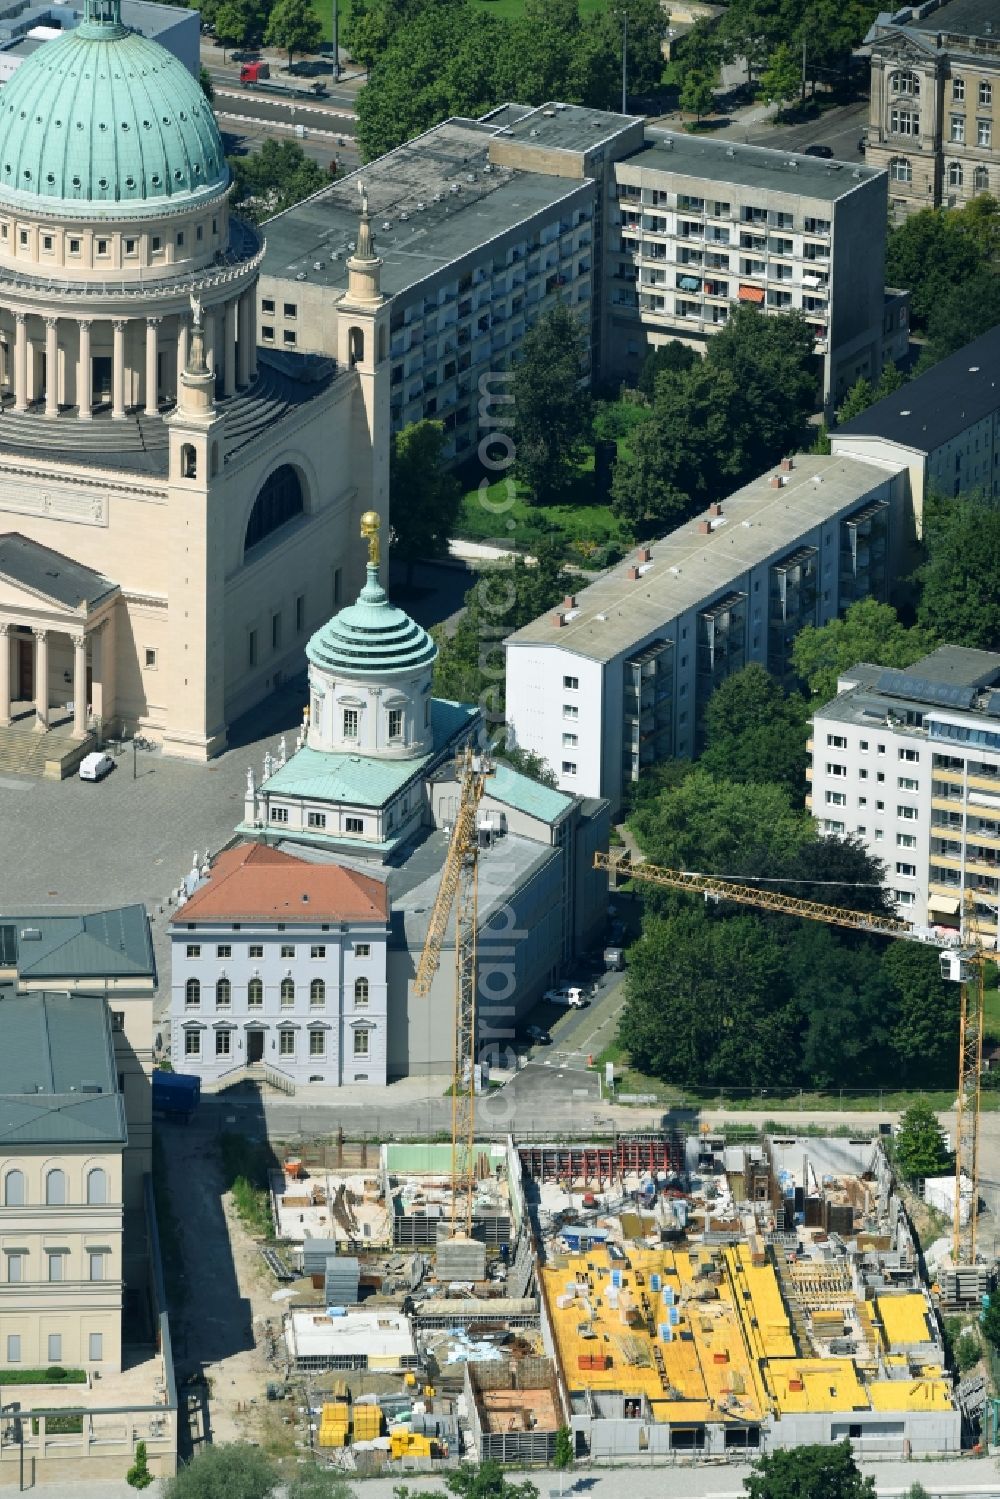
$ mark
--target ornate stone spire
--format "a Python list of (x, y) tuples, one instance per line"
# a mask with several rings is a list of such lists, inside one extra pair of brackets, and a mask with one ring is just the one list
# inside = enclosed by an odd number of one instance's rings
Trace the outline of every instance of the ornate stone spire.
[(361, 196), (361, 212), (355, 250), (348, 259), (348, 287), (341, 304), (372, 310), (384, 301), (380, 287), (380, 273), (383, 262), (376, 252), (371, 227), (367, 195), (362, 184), (358, 183)]

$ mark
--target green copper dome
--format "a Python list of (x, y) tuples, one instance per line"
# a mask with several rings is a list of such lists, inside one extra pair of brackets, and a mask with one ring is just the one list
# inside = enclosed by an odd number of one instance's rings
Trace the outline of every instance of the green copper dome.
[(127, 29), (121, 24), (119, 0), (87, 0), (85, 19), (77, 28), (37, 49), (0, 90), (0, 200), (28, 209), (67, 209), (69, 213), (113, 218), (119, 209), (148, 215), (184, 205), (184, 201), (215, 194), (228, 184), (229, 174), (217, 125), (200, 85), (179, 60), (157, 43)]
[(344, 608), (311, 637), (306, 649), (307, 657), (316, 667), (333, 675), (366, 678), (415, 672), (431, 666), (437, 655), (437, 648), (429, 634), (402, 610), (392, 605), (380, 583), (377, 562), (368, 562), (366, 583), (354, 604)]

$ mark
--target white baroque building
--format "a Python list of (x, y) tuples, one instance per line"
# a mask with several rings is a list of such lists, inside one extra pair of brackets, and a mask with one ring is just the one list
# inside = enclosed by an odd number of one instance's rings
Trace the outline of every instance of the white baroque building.
[(64, 773), (93, 731), (115, 725), (143, 728), (175, 753), (203, 759), (225, 745), (228, 725), (297, 666), (305, 639), (358, 580), (363, 560), (354, 538), (361, 512), (387, 510), (389, 428), (380, 393), (388, 378), (378, 262), (366, 221), (358, 235), (336, 357), (257, 356), (256, 284), (264, 247), (261, 233), (229, 212), (230, 175), (213, 113), (196, 80), (170, 52), (121, 24), (119, 0), (87, 0), (84, 22), (26, 60), (3, 90), (0, 129), (0, 727), (51, 731), (43, 751), (30, 736), (5, 735), (4, 752)]

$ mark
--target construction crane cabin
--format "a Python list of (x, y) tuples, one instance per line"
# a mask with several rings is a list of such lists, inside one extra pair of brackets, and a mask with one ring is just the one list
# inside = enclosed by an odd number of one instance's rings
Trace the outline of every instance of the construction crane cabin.
[[(952, 1231), (952, 1262), (956, 1271), (977, 1265), (977, 1227), (980, 1161), (979, 1134), (986, 963), (996, 960), (996, 952), (987, 951), (978, 923), (974, 895), (967, 889), (962, 914), (962, 931), (952, 940), (918, 930), (900, 918), (876, 916), (696, 872), (678, 870), (630, 860), (627, 850), (610, 853), (595, 852), (594, 868), (608, 870), (614, 883), (619, 877), (686, 891), (709, 898), (800, 917), (878, 936), (919, 942), (942, 949), (939, 960), (942, 978), (958, 984), (959, 1075), (956, 1106), (955, 1175)], [(962, 1223), (962, 1179), (971, 1186), (971, 1204), (967, 1221)]]

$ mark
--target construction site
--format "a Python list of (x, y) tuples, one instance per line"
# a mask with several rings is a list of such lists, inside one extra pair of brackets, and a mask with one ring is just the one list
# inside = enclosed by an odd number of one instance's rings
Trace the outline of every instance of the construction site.
[[(957, 1386), (947, 1364), (936, 1298), (921, 1278), (919, 1254), (880, 1139), (761, 1137), (736, 1145), (721, 1135), (677, 1132), (588, 1144), (476, 1145), (471, 1175), (470, 1234), (456, 1234), (448, 1209), (450, 1146), (383, 1145), (361, 1169), (286, 1162), (271, 1184), (281, 1241), (272, 1266), (283, 1278), (282, 1336), (275, 1343), (273, 1399), (285, 1398), (298, 1443), (345, 1472), (380, 1472), (491, 1458), (518, 1466), (552, 1464), (558, 1431), (566, 1430), (581, 1462), (741, 1460), (775, 1448), (849, 1438), (859, 1454), (894, 1456), (956, 1455), (977, 1440), (986, 1380), (973, 1374)], [(316, 1182), (329, 1216), (299, 1221), (294, 1201)], [(379, 1221), (379, 1242), (362, 1227)]]

